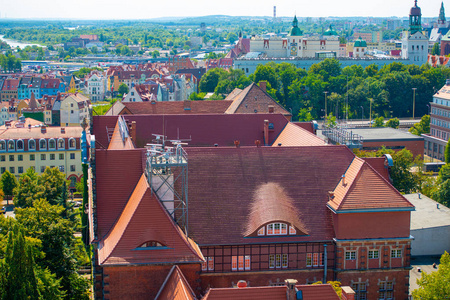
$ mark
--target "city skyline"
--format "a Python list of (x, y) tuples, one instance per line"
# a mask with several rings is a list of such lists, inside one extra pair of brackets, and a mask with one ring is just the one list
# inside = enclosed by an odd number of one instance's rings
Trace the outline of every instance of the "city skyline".
[[(313, 2), (305, 1), (249, 1), (245, 2), (234, 0), (227, 1), (221, 6), (217, 5), (211, 6), (205, 5), (205, 1), (193, 0), (189, 2), (182, 2), (178, 0), (167, 2), (152, 2), (140, 0), (131, 0), (124, 2), (118, 0), (102, 1), (96, 1), (80, 0), (76, 2), (76, 6), (70, 7), (65, 2), (21, 0), (16, 2), (3, 1), (0, 6), (0, 17), (11, 19), (84, 19), (97, 20), (120, 19), (148, 19), (168, 17), (192, 17), (212, 15), (247, 16), (260, 16), (273, 17), (273, 7), (277, 6), (277, 17), (290, 17), (295, 14), (300, 17), (405, 17), (409, 14), (409, 10), (415, 3), (411, 0), (404, 0), (396, 2), (385, 0), (366, 2), (362, 6), (360, 1), (350, 0), (333, 1), (319, 0)], [(427, 2), (418, 0), (418, 5), (422, 10), (422, 17), (438, 17), (441, 0), (432, 0)]]

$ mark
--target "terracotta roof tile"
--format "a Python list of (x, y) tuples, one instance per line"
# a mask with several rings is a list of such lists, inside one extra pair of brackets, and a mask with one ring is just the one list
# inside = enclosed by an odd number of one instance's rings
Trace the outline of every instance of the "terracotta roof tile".
[[(146, 176), (142, 174), (134, 190), (120, 216), (109, 233), (99, 244), (99, 263), (103, 265), (108, 264), (155, 263), (177, 263), (196, 262), (201, 263), (204, 259), (198, 247), (193, 247), (189, 239), (173, 221), (149, 187)], [(144, 243), (150, 241), (157, 241), (166, 247), (158, 249), (136, 249)]]
[(378, 173), (365, 161), (356, 156), (345, 173), (345, 178), (341, 180), (334, 190), (334, 198), (328, 202), (328, 206), (335, 211), (364, 210), (387, 209), (404, 209), (413, 210), (414, 206), (405, 198), (385, 179)]
[[(326, 206), (328, 199), (328, 191), (333, 190), (355, 156), (346, 146), (315, 146), (311, 147), (252, 147), (230, 148), (225, 147), (211, 148), (185, 148), (189, 159), (189, 234), (200, 245), (241, 244), (248, 244), (249, 240), (244, 238), (244, 233), (247, 229), (251, 218), (253, 199), (260, 188), (270, 182), (278, 184), (293, 201), (293, 206), (297, 207), (301, 214), (299, 219), (308, 231), (309, 235), (278, 238), (264, 237), (264, 243), (295, 240), (296, 242), (307, 241), (330, 240), (335, 236), (330, 212)], [(252, 238), (252, 242), (256, 243), (262, 241), (258, 238)]]
[(202, 300), (231, 300), (229, 299), (240, 300), (256, 299), (263, 300), (286, 300), (286, 286), (273, 286), (271, 287), (257, 287), (235, 288), (213, 288), (209, 290)]
[(272, 146), (277, 147), (279, 143), (283, 146), (321, 146), (326, 145), (325, 141), (320, 138), (314, 134), (292, 123), (288, 123), (284, 130), (280, 134), (272, 145)]
[(333, 287), (329, 284), (315, 284), (313, 285), (296, 285), (297, 289), (302, 291), (303, 297), (304, 300), (340, 300), (339, 296), (336, 293)]
[(117, 121), (116, 127), (115, 125), (114, 131), (109, 144), (108, 149), (109, 150), (113, 150), (111, 149), (118, 150), (129, 149), (133, 149), (135, 148), (132, 141), (130, 137), (126, 137), (124, 142), (123, 140), (119, 129), (119, 124)]
[[(186, 111), (184, 101), (169, 101), (152, 103), (148, 101), (142, 102), (127, 102), (121, 103), (133, 114), (149, 114), (153, 115), (172, 114), (223, 114), (233, 101), (224, 100), (204, 101), (197, 100), (199, 101), (190, 101), (190, 109)], [(119, 114), (123, 110), (118, 108), (114, 115)]]
[(175, 265), (173, 266), (164, 283), (160, 290), (154, 300), (193, 300), (197, 299), (191, 287), (182, 273), (179, 267)]
[(375, 171), (376, 171), (384, 178), (389, 182), (390, 182), (390, 177), (388, 168), (385, 165), (385, 161), (386, 161), (385, 157), (365, 157), (361, 159), (365, 160)]

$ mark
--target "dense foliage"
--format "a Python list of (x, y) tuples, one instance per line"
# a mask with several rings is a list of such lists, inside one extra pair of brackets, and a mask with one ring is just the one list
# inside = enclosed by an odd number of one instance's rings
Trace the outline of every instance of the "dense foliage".
[(422, 271), (422, 277), (416, 281), (420, 287), (412, 292), (414, 299), (427, 300), (434, 300), (449, 299), (450, 295), (450, 256), (448, 252), (445, 252), (440, 259), (440, 263), (436, 272), (427, 273)]

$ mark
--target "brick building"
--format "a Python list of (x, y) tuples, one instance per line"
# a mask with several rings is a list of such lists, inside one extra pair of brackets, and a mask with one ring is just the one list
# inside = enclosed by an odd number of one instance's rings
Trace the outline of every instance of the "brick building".
[[(281, 114), (225, 114), (223, 115), (111, 116), (93, 117), (92, 133), (96, 142), (91, 142), (92, 187), (90, 204), (91, 238), (95, 248), (95, 288), (97, 298), (119, 299), (125, 295), (135, 299), (154, 298), (176, 264), (197, 297), (218, 288), (229, 288), (244, 280), (252, 287), (284, 285), (286, 279), (296, 280), (300, 285), (319, 281), (338, 280), (355, 290), (354, 299), (407, 299), (410, 263), (409, 213), (415, 208), (390, 184), (383, 157), (363, 160), (355, 156), (347, 147), (326, 145), (311, 133), (291, 123)], [(147, 144), (162, 141), (161, 128), (169, 138), (182, 139), (189, 135), (189, 145), (183, 149), (179, 142), (174, 142), (174, 148)], [(303, 146), (282, 146), (294, 139)]]

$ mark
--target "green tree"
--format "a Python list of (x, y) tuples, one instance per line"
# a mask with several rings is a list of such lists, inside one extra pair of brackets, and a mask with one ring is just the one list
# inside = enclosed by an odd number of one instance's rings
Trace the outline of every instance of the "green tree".
[(440, 55), (440, 48), (439, 43), (435, 43), (433, 46), (431, 53), (433, 55)]
[(430, 115), (424, 115), (421, 119), (419, 123), (414, 124), (414, 126), (409, 129), (409, 132), (419, 136), (424, 133), (429, 133), (430, 131)]
[(433, 300), (448, 299), (450, 295), (450, 256), (448, 252), (445, 252), (441, 257), (439, 266), (437, 271), (429, 273), (422, 272), (421, 278), (416, 281), (419, 286), (419, 288), (413, 291), (412, 294), (414, 299)]
[(153, 58), (156, 58), (160, 56), (160, 55), (159, 51), (155, 50), (151, 53), (151, 54)]
[(450, 162), (450, 139), (449, 139), (446, 146), (445, 151), (445, 160), (446, 164), (449, 164)]
[(298, 115), (298, 120), (301, 122), (309, 122), (313, 120), (313, 118), (311, 112), (311, 108), (301, 108)]
[(375, 118), (373, 125), (373, 127), (384, 127), (385, 123), (384, 125), (384, 117), (380, 116), (381, 117)]
[(129, 92), (129, 88), (128, 87), (125, 83), (121, 83), (119, 86), (118, 91), (118, 93), (123, 95), (128, 93)]
[(238, 37), (234, 32), (230, 32), (229, 34), (228, 32), (227, 39), (230, 43), (231, 44), (233, 44), (238, 38)]
[(393, 119), (389, 119), (386, 123), (385, 126), (388, 127), (395, 128), (396, 130), (399, 126), (399, 119), (397, 118), (391, 118)]
[(11, 199), (11, 197), (14, 193), (13, 194), (14, 189), (17, 185), (17, 180), (15, 176), (11, 174), (7, 169), (2, 175), (0, 179), (0, 184), (5, 195), (7, 200)]
[(215, 91), (220, 79), (225, 78), (228, 74), (229, 73), (225, 70), (220, 68), (216, 68), (209, 70), (203, 75), (201, 80), (199, 84), (199, 88), (200, 92), (210, 93)]

